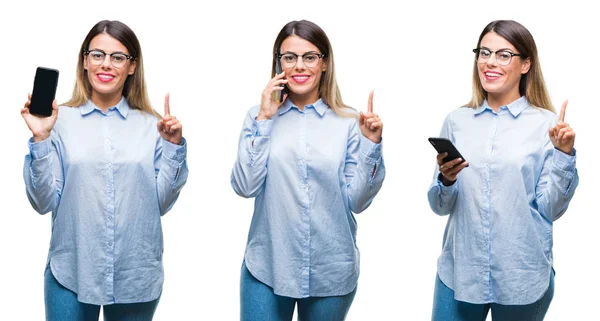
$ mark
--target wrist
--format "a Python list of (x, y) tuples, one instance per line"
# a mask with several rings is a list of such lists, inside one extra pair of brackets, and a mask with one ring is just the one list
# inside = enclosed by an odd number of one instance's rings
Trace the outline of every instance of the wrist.
[(171, 143), (176, 145), (181, 146), (183, 145), (183, 141), (180, 137), (180, 139), (175, 139), (167, 140)]
[(45, 133), (41, 134), (34, 134), (33, 137), (33, 142), (40, 142), (47, 139), (50, 135), (49, 133)]
[(568, 155), (573, 156), (573, 149), (572, 147), (568, 149), (560, 148), (556, 148), (559, 150), (564, 153)]
[(450, 180), (448, 179), (440, 173), (438, 178), (442, 183), (445, 186), (449, 186), (453, 185), (456, 181), (457, 180)]
[(260, 112), (256, 118), (257, 121), (267, 120), (270, 119), (270, 116), (267, 115), (261, 112)]

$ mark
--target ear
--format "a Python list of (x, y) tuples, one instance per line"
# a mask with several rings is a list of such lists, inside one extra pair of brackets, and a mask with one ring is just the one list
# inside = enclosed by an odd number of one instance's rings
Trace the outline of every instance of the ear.
[(323, 60), (322, 68), (322, 72), (326, 72), (327, 70), (328, 61), (327, 60)]
[(525, 74), (528, 73), (529, 70), (531, 65), (531, 60), (530, 58), (526, 58), (523, 62), (522, 60), (521, 73), (521, 74)]
[(83, 66), (84, 70), (87, 70), (88, 68), (88, 60), (86, 55), (84, 53), (83, 55)]
[(135, 71), (137, 64), (137, 59), (134, 59), (130, 65), (129, 67), (128, 74), (128, 75), (132, 75), (136, 72)]

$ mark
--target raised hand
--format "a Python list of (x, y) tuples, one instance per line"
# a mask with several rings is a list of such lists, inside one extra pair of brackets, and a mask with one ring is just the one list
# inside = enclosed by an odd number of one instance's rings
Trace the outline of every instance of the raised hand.
[(31, 102), (31, 94), (28, 94), (28, 99), (24, 106), (21, 110), (21, 114), (32, 133), (34, 142), (38, 142), (44, 140), (48, 138), (56, 122), (58, 114), (58, 107), (55, 99), (52, 103), (52, 112), (51, 116), (47, 117), (41, 117), (31, 114), (29, 109)]
[[(265, 88), (262, 93), (260, 110), (256, 120), (263, 120), (271, 118), (275, 114), (282, 103), (278, 100), (273, 97), (273, 92), (283, 90), (283, 87), (281, 85), (287, 84), (287, 79), (285, 79), (285, 72), (282, 72), (271, 79)], [(287, 94), (284, 94), (282, 102), (287, 98)]]
[(375, 92), (371, 91), (369, 96), (368, 103), (368, 109), (366, 114), (360, 112), (360, 119), (359, 121), (361, 133), (367, 138), (376, 144), (380, 143), (382, 134), (383, 124), (378, 115), (373, 113), (373, 96)]
[(162, 119), (157, 122), (157, 127), (160, 134), (164, 139), (176, 145), (180, 145), (182, 141), (182, 124), (175, 117), (170, 114), (169, 93), (167, 93), (165, 97), (164, 108), (164, 115)]
[(562, 105), (559, 116), (557, 124), (553, 127), (549, 129), (549, 135), (552, 142), (555, 147), (561, 151), (572, 156), (573, 150), (575, 137), (575, 133), (568, 123), (564, 122), (564, 121), (568, 100), (565, 100)]

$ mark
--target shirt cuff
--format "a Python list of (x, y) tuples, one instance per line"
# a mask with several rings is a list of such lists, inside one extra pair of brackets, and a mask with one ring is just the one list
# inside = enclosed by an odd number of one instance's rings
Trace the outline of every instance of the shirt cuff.
[(383, 137), (378, 144), (373, 143), (370, 139), (366, 138), (364, 135), (360, 134), (360, 150), (362, 155), (371, 163), (375, 163), (380, 160), (382, 152), (382, 145)]
[(33, 160), (37, 160), (45, 157), (49, 155), (51, 150), (51, 139), (50, 137), (40, 142), (34, 142), (32, 137), (29, 141), (28, 143), (30, 152), (32, 159)]
[(187, 144), (186, 140), (182, 136), (182, 144), (180, 145), (174, 144), (164, 139), (162, 143), (163, 144), (163, 148), (162, 152), (164, 156), (177, 162), (180, 163), (184, 161), (186, 157), (187, 151)]
[(442, 175), (440, 172), (438, 175), (437, 181), (437, 185), (439, 186), (441, 194), (444, 195), (451, 195), (454, 190), (456, 189), (457, 181), (455, 180), (451, 185), (447, 186), (443, 184), (442, 179)]
[(253, 123), (252, 133), (255, 137), (258, 136), (270, 136), (270, 132), (272, 127), (273, 120), (271, 119), (267, 119), (265, 120), (254, 120)]
[(553, 162), (554, 166), (564, 171), (570, 172), (574, 171), (576, 158), (576, 151), (573, 147), (573, 155), (570, 155), (563, 152), (555, 148), (554, 150), (553, 157)]

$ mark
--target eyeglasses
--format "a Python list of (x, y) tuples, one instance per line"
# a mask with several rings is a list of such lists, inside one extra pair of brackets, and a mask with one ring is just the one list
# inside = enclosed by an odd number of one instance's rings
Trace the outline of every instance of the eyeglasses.
[(325, 55), (314, 52), (307, 52), (302, 55), (298, 55), (294, 53), (289, 52), (283, 54), (277, 55), (281, 62), (282, 68), (292, 68), (296, 66), (299, 56), (305, 66), (311, 68), (317, 66), (319, 59), (325, 57)]
[(496, 57), (496, 62), (500, 65), (505, 66), (510, 64), (513, 56), (524, 57), (524, 55), (520, 54), (516, 54), (509, 51), (505, 50), (492, 51), (486, 48), (477, 48), (472, 50), (476, 55), (476, 61), (479, 63), (484, 63), (488, 62), (494, 52)]
[(107, 55), (110, 56), (110, 61), (112, 65), (116, 68), (120, 68), (124, 66), (128, 60), (133, 60), (134, 57), (121, 52), (116, 52), (108, 54), (101, 50), (97, 49), (93, 50), (84, 50), (84, 54), (88, 56), (89, 62), (93, 65), (100, 65), (104, 62)]

